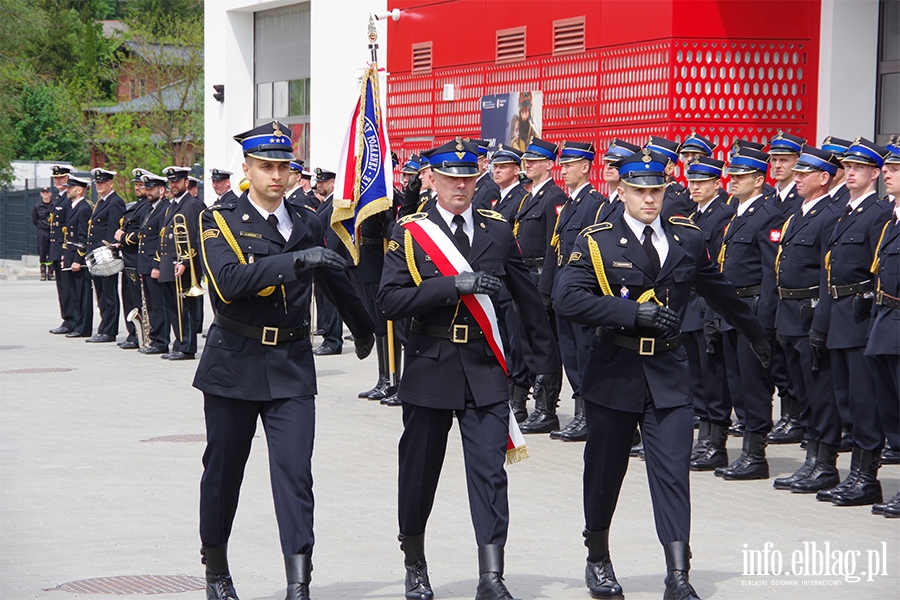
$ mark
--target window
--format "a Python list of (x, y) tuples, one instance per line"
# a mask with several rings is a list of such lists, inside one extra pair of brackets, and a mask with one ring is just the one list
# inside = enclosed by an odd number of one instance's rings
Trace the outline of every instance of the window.
[(877, 90), (876, 101), (876, 142), (883, 145), (887, 142), (891, 135), (900, 135), (900, 0), (881, 0), (880, 7)]
[(553, 55), (560, 55), (577, 53), (581, 53), (585, 51), (585, 16), (553, 21)]
[(432, 41), (412, 44), (412, 74), (429, 74), (432, 70)]
[(526, 56), (526, 28), (523, 27), (509, 29), (497, 30), (496, 35), (496, 64), (505, 64), (525, 60)]

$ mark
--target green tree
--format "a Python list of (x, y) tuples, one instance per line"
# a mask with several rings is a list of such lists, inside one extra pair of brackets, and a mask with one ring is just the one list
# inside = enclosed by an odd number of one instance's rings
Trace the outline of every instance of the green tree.
[(72, 102), (65, 87), (59, 84), (39, 82), (31, 82), (23, 86), (14, 129), (16, 130), (17, 158), (25, 160), (66, 160), (78, 164), (86, 162), (87, 156), (79, 125), (81, 116), (76, 103)]

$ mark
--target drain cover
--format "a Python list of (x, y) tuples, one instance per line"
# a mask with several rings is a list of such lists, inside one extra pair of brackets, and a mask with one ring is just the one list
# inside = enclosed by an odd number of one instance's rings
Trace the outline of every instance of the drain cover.
[(154, 594), (175, 593), (200, 590), (205, 589), (205, 581), (203, 577), (177, 575), (173, 576), (159, 575), (133, 575), (129, 576), (104, 577), (80, 580), (63, 583), (55, 588), (45, 589), (44, 591), (59, 590), (74, 593), (125, 595), (130, 594)]
[(25, 368), (23, 369), (16, 369), (0, 371), (0, 374), (35, 374), (50, 373), (69, 372), (75, 370), (74, 368)]
[(149, 439), (141, 440), (143, 442), (206, 442), (206, 434), (182, 434), (180, 435), (174, 435), (154, 437)]

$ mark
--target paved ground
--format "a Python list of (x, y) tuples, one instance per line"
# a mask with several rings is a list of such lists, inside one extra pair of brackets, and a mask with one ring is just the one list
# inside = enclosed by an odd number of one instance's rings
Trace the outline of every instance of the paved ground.
[[(107, 345), (95, 345), (46, 333), (58, 324), (54, 284), (35, 281), (0, 282), (0, 593), (2, 600), (92, 597), (52, 588), (75, 580), (130, 575), (203, 575), (198, 553), (197, 511), (203, 442), (147, 441), (163, 436), (204, 434), (201, 394), (190, 386), (196, 362), (171, 363)], [(771, 482), (724, 482), (708, 474), (693, 474), (693, 582), (702, 598), (896, 598), (900, 580), (900, 521), (871, 516), (868, 508), (839, 508), (771, 489)], [(374, 357), (362, 364), (349, 354), (319, 358), (318, 424), (314, 464), (317, 500), (313, 598), (402, 598), (402, 556), (396, 541), (396, 445), (401, 430), (400, 411), (355, 398), (375, 381)], [(509, 467), (511, 516), (506, 583), (522, 599), (588, 599), (583, 583), (581, 487), (582, 446), (528, 437), (531, 459)], [(283, 571), (268, 480), (266, 449), (261, 428), (250, 459), (231, 544), (232, 571), (242, 599), (283, 599)], [(477, 559), (467, 506), (459, 440), (452, 437), (426, 544), (436, 598), (472, 598), (477, 576)], [(655, 534), (643, 462), (632, 459), (613, 526), (611, 544), (615, 568), (629, 600), (658, 599), (663, 592), (664, 558)], [(794, 570), (790, 556), (809, 542), (841, 553), (841, 565), (862, 579), (855, 583), (842, 576), (800, 577), (784, 573)], [(782, 557), (781, 575), (744, 575), (745, 550), (763, 550), (768, 542), (771, 557)], [(792, 472), (803, 459), (799, 448), (770, 447), (770, 463), (775, 476)], [(868, 552), (886, 548), (886, 575), (869, 576)], [(880, 471), (886, 494), (892, 495), (900, 485), (900, 467), (890, 465)], [(73, 371), (38, 374), (10, 374), (10, 369), (65, 368)], [(165, 600), (204, 597), (200, 591), (155, 596)], [(573, 408), (565, 401), (560, 413), (567, 421)], [(845, 474), (850, 458), (843, 454), (839, 464)], [(729, 441), (731, 452), (739, 451), (739, 440)]]

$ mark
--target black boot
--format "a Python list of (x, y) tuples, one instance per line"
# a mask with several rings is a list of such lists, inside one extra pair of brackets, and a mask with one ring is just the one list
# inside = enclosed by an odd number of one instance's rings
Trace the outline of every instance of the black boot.
[(637, 426), (633, 435), (632, 446), (629, 453), (629, 457), (636, 457), (643, 452), (643, 446), (642, 437), (639, 428)]
[(521, 423), (526, 420), (528, 416), (527, 407), (527, 400), (529, 389), (525, 387), (514, 384), (510, 384), (509, 388), (510, 392), (510, 406), (517, 422)]
[[(819, 442), (818, 446), (816, 463), (813, 469), (806, 478), (791, 484), (790, 491), (796, 493), (812, 493), (835, 487), (840, 481), (839, 473), (836, 466), (837, 454), (837, 447)], [(809, 441), (807, 448), (808, 453), (810, 446), (814, 446), (816, 442)]]
[(524, 434), (548, 433), (559, 428), (559, 419), (557, 415), (557, 407), (559, 400), (558, 396), (553, 390), (547, 389), (552, 386), (535, 385), (533, 394), (535, 402), (535, 409), (532, 413), (525, 421), (520, 424), (520, 430)]
[(841, 441), (839, 448), (839, 453), (852, 452), (853, 448), (851, 444), (852, 436), (851, 431), (847, 428), (842, 428), (842, 432)]
[(384, 390), (390, 385), (390, 379), (387, 366), (388, 362), (387, 357), (387, 349), (386, 336), (376, 336), (375, 340), (376, 348), (375, 348), (378, 366), (378, 380), (376, 384), (372, 389), (358, 393), (358, 398), (364, 398), (379, 399), (383, 398)]
[(206, 594), (207, 600), (239, 600), (233, 585), (228, 566), (227, 557), (227, 545), (210, 548), (205, 547), (201, 548), (202, 562), (206, 567), (205, 573), (206, 581)]
[(624, 598), (622, 588), (617, 580), (610, 560), (608, 547), (609, 529), (601, 531), (582, 531), (585, 538), (585, 545), (588, 549), (588, 554), (585, 571), (585, 582), (592, 598), (619, 599)]
[(780, 398), (781, 404), (781, 416), (768, 435), (769, 442), (772, 443), (773, 436), (777, 436), (788, 424), (791, 418), (791, 401), (790, 396), (786, 395)]
[(697, 441), (691, 452), (691, 461), (694, 461), (706, 453), (706, 450), (709, 444), (710, 432), (711, 423), (709, 421), (701, 420), (699, 424)]
[(884, 510), (888, 507), (893, 506), (900, 506), (900, 491), (891, 498), (891, 499), (886, 502), (880, 502), (874, 503), (871, 510), (873, 514), (883, 514)]
[(491, 544), (478, 547), (479, 578), (475, 600), (514, 600), (503, 581), (504, 561), (504, 548), (498, 545)]
[(744, 458), (736, 467), (727, 469), (723, 472), (723, 480), (744, 480), (769, 479), (769, 468), (765, 453), (766, 443), (766, 435), (748, 432), (743, 433), (743, 454)]
[(696, 592), (689, 582), (689, 576), (691, 553), (687, 542), (678, 541), (665, 544), (664, 548), (667, 570), (665, 581), (666, 589), (662, 600), (700, 600)]
[(579, 421), (579, 415), (583, 415), (583, 399), (579, 396), (573, 396), (575, 407), (575, 414), (572, 420), (564, 427), (551, 431), (550, 436), (551, 439), (560, 439), (561, 435), (567, 432), (577, 425)]
[(312, 564), (310, 554), (298, 554), (296, 555), (288, 556), (284, 558), (287, 578), (287, 592), (285, 600), (309, 600), (309, 585), (311, 578)]
[(434, 595), (429, 581), (424, 551), (424, 533), (414, 536), (405, 536), (401, 534), (398, 538), (405, 556), (404, 563), (406, 571), (405, 584), (405, 599), (410, 600), (432, 600)]
[(883, 494), (881, 484), (877, 478), (877, 474), (880, 467), (880, 454), (876, 454), (860, 449), (859, 475), (853, 485), (842, 491), (837, 492), (833, 495), (832, 504), (838, 506), (857, 506), (870, 505), (883, 500)]
[(859, 468), (861, 453), (861, 449), (853, 448), (851, 455), (851, 459), (850, 472), (847, 477), (835, 487), (824, 489), (817, 492), (816, 497), (817, 501), (831, 502), (835, 494), (845, 490), (853, 486), (859, 475)]
[[(402, 358), (402, 349), (399, 343), (395, 341), (394, 362), (394, 367), (393, 371), (390, 375), (390, 385), (385, 391), (386, 397), (381, 400), (380, 403), (387, 406), (401, 406), (401, 402), (398, 395), (399, 389), (399, 384), (401, 376)], [(387, 364), (391, 363), (388, 358)]]
[(569, 442), (578, 441), (586, 441), (587, 437), (587, 427), (586, 418), (584, 412), (584, 399), (580, 396), (575, 396), (575, 414), (573, 420), (560, 432), (559, 439)]
[(51, 262), (47, 267), (48, 281), (56, 281), (55, 272), (52, 266)]
[(815, 467), (818, 453), (818, 442), (813, 440), (809, 440), (806, 449), (806, 457), (804, 463), (791, 475), (787, 477), (776, 478), (773, 483), (773, 488), (786, 490), (791, 489), (792, 484), (800, 481), (808, 477)]
[(40, 281), (46, 281), (47, 279), (47, 268), (46, 264), (42, 263), (40, 265)]
[[(728, 458), (726, 446), (727, 438), (727, 427), (716, 423), (707, 423), (709, 427), (709, 435), (705, 452), (696, 459), (691, 461), (690, 468), (693, 471), (710, 471), (728, 465)], [(703, 427), (704, 422), (701, 422), (701, 427)]]

